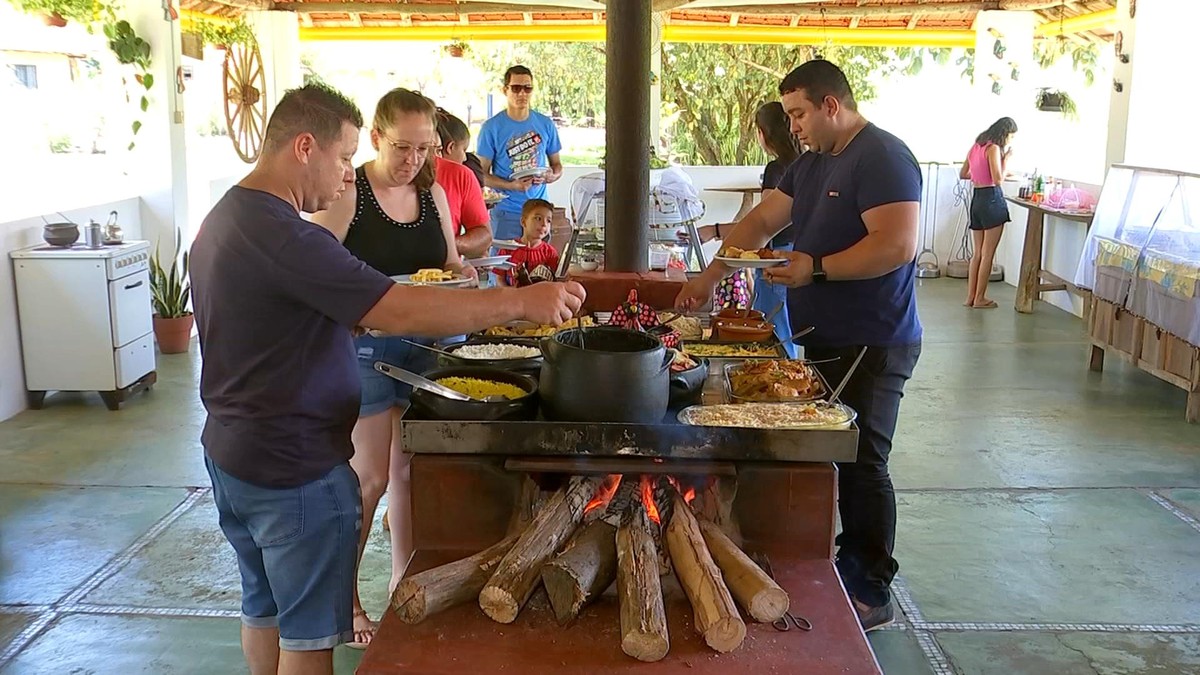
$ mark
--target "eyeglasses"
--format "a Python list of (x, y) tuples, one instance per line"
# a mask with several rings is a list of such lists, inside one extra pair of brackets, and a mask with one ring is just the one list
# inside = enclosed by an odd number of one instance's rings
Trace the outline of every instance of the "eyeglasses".
[(398, 152), (403, 155), (409, 155), (414, 153), (420, 157), (428, 157), (431, 152), (436, 152), (441, 150), (441, 146), (436, 144), (429, 144), (416, 146), (400, 141), (393, 140), (385, 135), (380, 134), (382, 138)]
[(534, 85), (530, 84), (529, 85), (519, 84), (511, 84), (506, 87), (515, 93), (532, 93), (534, 90)]

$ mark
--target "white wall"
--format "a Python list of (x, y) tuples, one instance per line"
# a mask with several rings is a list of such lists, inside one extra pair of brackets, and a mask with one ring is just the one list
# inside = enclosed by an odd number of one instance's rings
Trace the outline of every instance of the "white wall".
[(26, 407), (26, 392), (22, 360), (13, 267), (8, 255), (11, 251), (43, 244), (42, 227), (47, 222), (62, 222), (65, 218), (84, 226), (92, 218), (103, 224), (113, 210), (118, 211), (118, 221), (127, 240), (142, 239), (140, 215), (141, 200), (137, 196), (117, 201), (84, 208), (67, 209), (59, 213), (51, 213), (0, 223), (0, 253), (3, 257), (3, 270), (0, 274), (0, 421), (11, 417)]

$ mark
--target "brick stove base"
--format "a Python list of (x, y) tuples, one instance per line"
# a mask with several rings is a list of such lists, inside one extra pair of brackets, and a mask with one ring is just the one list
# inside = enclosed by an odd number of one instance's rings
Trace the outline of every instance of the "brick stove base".
[[(357, 670), (362, 675), (393, 673), (514, 673), (519, 675), (645, 671), (703, 673), (743, 672), (865, 675), (881, 672), (858, 624), (832, 562), (836, 476), (832, 464), (764, 462), (737, 463), (738, 489), (733, 507), (745, 539), (744, 549), (768, 554), (780, 585), (789, 593), (793, 613), (811, 620), (814, 630), (779, 632), (770, 625), (748, 622), (746, 641), (730, 654), (719, 654), (706, 647), (693, 626), (692, 609), (672, 577), (663, 578), (671, 650), (661, 662), (647, 664), (632, 659), (621, 652), (618, 602), (613, 588), (583, 612), (576, 622), (566, 627), (557, 624), (542, 590), (537, 592), (513, 624), (499, 624), (486, 617), (475, 602), (459, 606), (409, 626), (389, 610)], [(524, 474), (504, 470), (502, 457), (417, 455), (412, 462), (414, 557), (407, 574), (412, 574), (473, 554), (504, 537)]]

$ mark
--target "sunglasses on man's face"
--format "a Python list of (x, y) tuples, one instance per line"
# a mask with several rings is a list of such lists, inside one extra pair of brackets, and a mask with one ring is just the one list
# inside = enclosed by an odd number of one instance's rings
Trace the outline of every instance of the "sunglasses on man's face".
[(521, 84), (511, 84), (507, 85), (508, 89), (515, 93), (532, 93), (534, 90), (534, 86), (531, 84), (527, 85)]

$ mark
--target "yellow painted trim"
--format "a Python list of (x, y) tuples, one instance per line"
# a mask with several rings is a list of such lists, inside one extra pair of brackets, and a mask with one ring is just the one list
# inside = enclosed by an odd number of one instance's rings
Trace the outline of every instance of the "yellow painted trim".
[(1035, 36), (1040, 37), (1051, 37), (1059, 35), (1060, 31), (1068, 35), (1099, 29), (1110, 28), (1119, 21), (1116, 7), (1096, 12), (1064, 19), (1060, 22), (1055, 19), (1039, 25), (1035, 29)]
[[(772, 44), (825, 44), (892, 47), (953, 47), (974, 48), (976, 38), (975, 31), (958, 30), (852, 29), (844, 28), (747, 26), (699, 25), (671, 24), (663, 28), (663, 42), (749, 43)], [(440, 41), (451, 40), (586, 41), (599, 42), (605, 40), (605, 26), (592, 24), (478, 25), (449, 25), (348, 27), (322, 27), (300, 28), (300, 39), (304, 41)]]
[(185, 28), (190, 24), (200, 21), (207, 22), (222, 26), (231, 26), (237, 23), (233, 20), (225, 17), (215, 15), (211, 15), (187, 9), (181, 9), (180, 14)]

